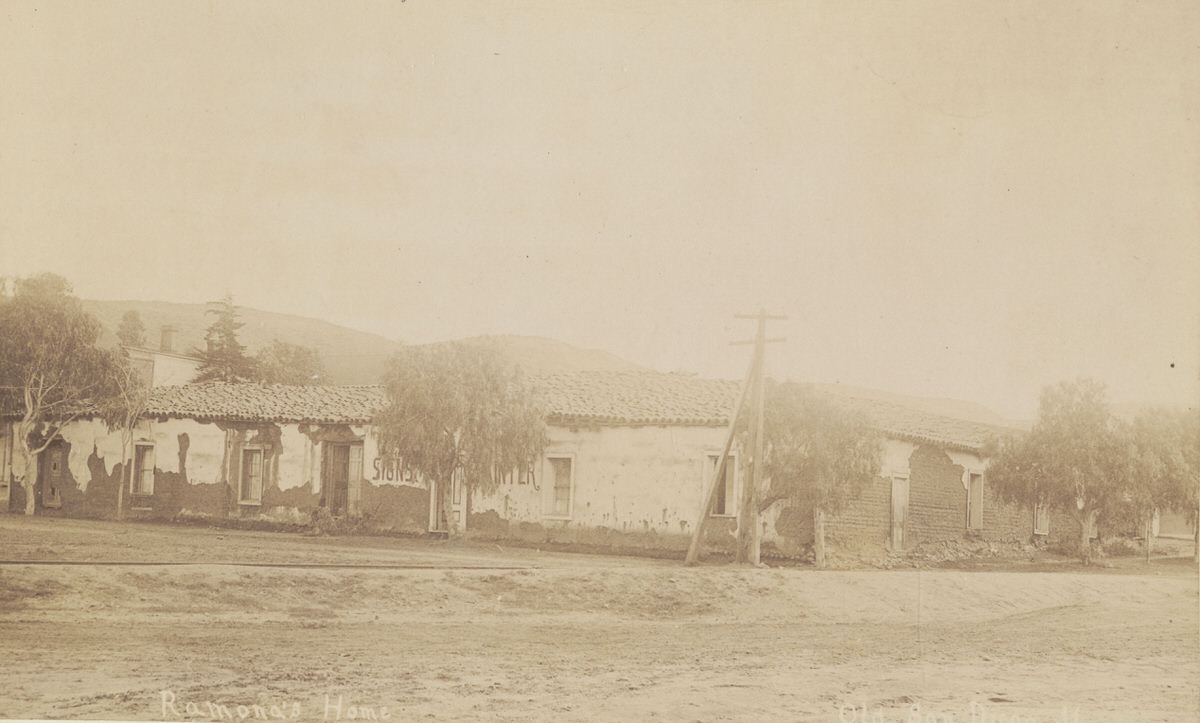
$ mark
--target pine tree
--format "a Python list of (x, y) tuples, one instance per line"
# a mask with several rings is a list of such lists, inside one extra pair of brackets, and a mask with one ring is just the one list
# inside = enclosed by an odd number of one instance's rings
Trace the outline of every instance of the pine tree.
[(258, 377), (255, 361), (246, 355), (245, 348), (237, 339), (237, 332), (244, 324), (240, 322), (231, 295), (227, 296), (219, 302), (210, 302), (215, 308), (211, 308), (205, 313), (212, 314), (216, 317), (207, 330), (205, 336), (207, 348), (196, 352), (202, 361), (193, 382), (219, 381), (224, 382), (234, 382), (255, 381)]
[(125, 312), (118, 327), (116, 333), (121, 343), (126, 346), (145, 346), (145, 328), (138, 312), (132, 309)]

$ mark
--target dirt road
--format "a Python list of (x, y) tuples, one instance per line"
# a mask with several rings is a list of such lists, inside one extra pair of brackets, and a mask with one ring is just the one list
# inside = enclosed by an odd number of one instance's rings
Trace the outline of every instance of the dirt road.
[(1200, 629), (1196, 575), (1189, 564), (1160, 562), (1137, 574), (922, 571), (832, 572), (716, 566), (686, 569), (668, 563), (438, 545), (414, 541), (301, 538), (294, 535), (0, 518), (2, 558), (56, 555), (61, 559), (146, 559), (151, 552), (177, 562), (253, 560), (455, 564), (463, 561), (526, 569), (297, 569), (195, 564), (182, 566), (0, 566), (0, 717), (104, 718), (186, 720), (288, 717), (298, 719), (593, 720), (1063, 720), (1200, 720)]

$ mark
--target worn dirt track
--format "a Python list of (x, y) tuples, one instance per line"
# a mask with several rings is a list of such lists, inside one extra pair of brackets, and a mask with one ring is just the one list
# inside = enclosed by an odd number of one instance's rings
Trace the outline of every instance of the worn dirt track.
[(375, 539), (314, 539), (287, 535), (1, 517), (0, 536), (7, 558), (85, 560), (162, 558), (169, 561), (236, 560), (411, 564), (435, 562), (526, 567), (512, 570), (247, 568), (220, 564), (134, 567), (4, 565), (0, 574), (0, 717), (211, 720), (208, 702), (227, 706), (231, 715), (275, 712), (310, 720), (386, 713), (391, 719), (506, 720), (864, 720), (908, 720), (914, 706), (941, 719), (1061, 720), (1064, 709), (1080, 721), (1200, 720), (1200, 612), (1194, 568), (1179, 561), (1157, 561), (1139, 574), (929, 571), (828, 572), (712, 566), (687, 569), (668, 563)]

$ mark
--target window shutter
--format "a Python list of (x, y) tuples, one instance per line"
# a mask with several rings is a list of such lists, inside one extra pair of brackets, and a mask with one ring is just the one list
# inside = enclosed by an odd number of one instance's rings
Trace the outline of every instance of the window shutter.
[(361, 496), (363, 449), (362, 444), (351, 444), (348, 450), (348, 467), (347, 500), (348, 513), (354, 514), (359, 511)]
[(329, 448), (329, 442), (323, 442), (316, 446), (316, 451), (320, 456), (320, 474), (314, 491), (320, 494), (324, 499), (327, 485), (330, 477)]
[(968, 528), (974, 530), (981, 530), (983, 525), (984, 482), (982, 474), (971, 473), (968, 500)]
[(154, 488), (154, 472), (156, 465), (156, 447), (150, 446), (147, 450), (146, 476), (143, 489), (148, 494), (153, 494)]
[(135, 453), (134, 468), (131, 483), (133, 493), (139, 495), (153, 495), (154, 479), (154, 470), (156, 465), (155, 446), (147, 444), (135, 445)]

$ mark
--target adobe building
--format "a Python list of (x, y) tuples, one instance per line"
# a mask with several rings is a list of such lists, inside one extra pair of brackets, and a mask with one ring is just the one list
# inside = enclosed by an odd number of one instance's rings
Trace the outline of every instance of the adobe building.
[[(99, 518), (116, 517), (119, 480), (126, 478), (125, 516), (144, 519), (227, 518), (302, 523), (320, 509), (331, 515), (360, 518), (366, 526), (384, 531), (418, 533), (438, 530), (452, 514), (472, 537), (618, 549), (681, 550), (687, 546), (710, 470), (718, 459), (739, 390), (736, 382), (651, 372), (575, 372), (532, 379), (546, 403), (549, 445), (530, 471), (514, 475), (488, 494), (453, 489), (451, 509), (443, 510), (435, 488), (380, 452), (372, 420), (386, 400), (381, 386), (294, 386), (210, 383), (152, 387), (150, 407), (134, 429), (133, 475), (122, 475), (120, 433), (93, 417), (68, 424), (39, 458), (36, 470), (24, 470), (14, 446), (12, 419), (0, 423), (1, 506), (18, 513), (24, 509), (23, 475), (36, 474), (36, 514)], [(826, 521), (831, 540), (856, 538), (897, 548), (943, 539), (1029, 540), (1048, 531), (1049, 518), (999, 502), (988, 489), (983, 444), (1000, 429), (874, 400), (843, 400), (865, 412), (886, 439), (880, 475), (844, 513)], [(811, 513), (777, 501), (762, 515), (764, 552), (786, 556), (800, 555), (812, 540)], [(738, 501), (746, 476), (744, 455), (735, 448), (706, 535), (710, 549), (731, 548), (736, 535)]]

